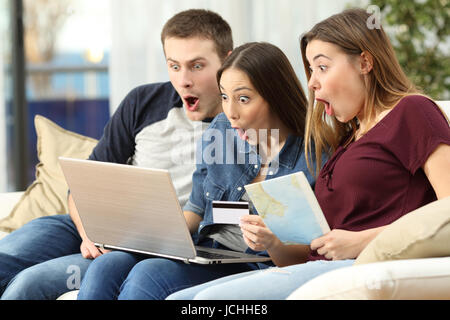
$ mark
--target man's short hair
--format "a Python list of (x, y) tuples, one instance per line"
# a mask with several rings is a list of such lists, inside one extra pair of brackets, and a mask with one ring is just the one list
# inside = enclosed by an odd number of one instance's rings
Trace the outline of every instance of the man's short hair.
[(212, 40), (215, 44), (216, 50), (219, 57), (222, 61), (226, 58), (229, 52), (233, 50), (233, 45), (232, 32), (229, 25), (221, 16), (214, 12), (202, 9), (190, 9), (177, 14), (167, 21), (161, 33), (161, 40), (164, 48), (164, 42), (166, 38), (174, 37), (179, 38), (188, 38), (197, 37)]

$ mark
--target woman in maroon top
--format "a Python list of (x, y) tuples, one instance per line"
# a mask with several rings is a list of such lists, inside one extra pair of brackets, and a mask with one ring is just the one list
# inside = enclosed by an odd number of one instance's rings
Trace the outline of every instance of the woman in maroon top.
[(314, 140), (314, 146), (306, 144), (307, 155), (314, 148), (316, 163), (320, 164), (323, 152), (330, 154), (330, 158), (317, 175), (315, 193), (332, 231), (312, 241), (310, 245), (284, 245), (264, 224), (259, 216), (247, 216), (242, 226), (246, 242), (254, 250), (268, 250), (277, 266), (288, 266), (269, 272), (254, 272), (220, 279), (176, 294), (176, 298), (221, 299), (283, 299), (305, 282), (327, 271), (350, 265), (371, 240), (388, 225), (402, 216), (433, 201), (450, 196), (450, 130), (447, 117), (432, 100), (421, 94), (407, 78), (399, 65), (392, 47), (382, 27), (370, 28), (370, 15), (361, 9), (351, 9), (331, 17), (319, 23), (301, 37), (301, 48), (310, 94), (305, 141)]

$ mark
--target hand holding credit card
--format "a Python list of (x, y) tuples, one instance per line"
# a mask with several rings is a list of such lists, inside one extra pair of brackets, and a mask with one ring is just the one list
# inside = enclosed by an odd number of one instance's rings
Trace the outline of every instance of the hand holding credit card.
[(220, 201), (212, 201), (213, 213), (213, 219), (214, 223), (221, 224), (234, 224), (239, 225), (241, 216), (249, 214), (249, 206), (248, 202), (242, 202)]

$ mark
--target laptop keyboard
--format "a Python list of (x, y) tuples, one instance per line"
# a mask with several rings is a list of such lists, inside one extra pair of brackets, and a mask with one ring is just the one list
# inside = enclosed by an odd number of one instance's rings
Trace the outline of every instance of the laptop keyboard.
[(201, 250), (197, 250), (197, 256), (204, 258), (211, 259), (228, 259), (232, 258), (236, 259), (240, 258), (238, 256), (234, 256), (230, 255), (222, 254), (215, 253), (203, 251)]

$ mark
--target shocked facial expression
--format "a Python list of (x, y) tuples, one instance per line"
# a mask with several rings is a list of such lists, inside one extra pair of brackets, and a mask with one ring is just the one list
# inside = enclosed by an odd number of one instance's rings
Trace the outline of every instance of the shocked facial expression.
[(212, 118), (222, 111), (221, 107), (220, 92), (217, 86), (216, 74), (222, 63), (216, 51), (214, 41), (197, 37), (189, 38), (177, 38), (171, 37), (164, 40), (164, 48), (170, 81), (183, 101), (188, 119), (195, 121), (200, 121), (206, 118)]
[(238, 69), (231, 68), (225, 70), (222, 74), (220, 81), (220, 88), (222, 92), (222, 104), (223, 110), (230, 122), (232, 126), (238, 133), (241, 139), (248, 141), (252, 145), (258, 145), (260, 130), (280, 129), (278, 125), (277, 117), (273, 115), (269, 108), (269, 105), (255, 89), (246, 73)]
[(310, 67), (311, 77), (308, 83), (308, 88), (314, 91), (316, 101), (324, 104), (326, 113), (330, 116), (335, 116), (337, 120), (344, 123), (349, 121), (356, 117), (361, 121), (363, 117), (362, 111), (365, 99), (365, 90), (364, 79), (360, 69), (359, 57), (355, 56), (350, 56), (341, 51), (337, 45), (319, 40), (313, 40), (307, 45), (306, 52), (306, 56)]

